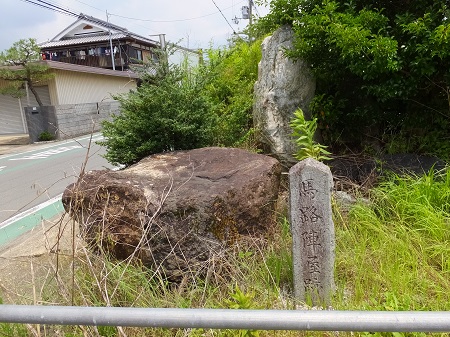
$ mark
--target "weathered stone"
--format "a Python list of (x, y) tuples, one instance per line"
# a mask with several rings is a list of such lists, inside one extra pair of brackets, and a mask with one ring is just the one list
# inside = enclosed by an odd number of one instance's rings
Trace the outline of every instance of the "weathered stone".
[(329, 167), (311, 158), (307, 158), (294, 166), (289, 170), (290, 192), (290, 219), (293, 242), (293, 254), (294, 288), (295, 297), (301, 301), (310, 299), (314, 305), (330, 305), (334, 286), (334, 254), (335, 248), (334, 225), (332, 218), (331, 199), (333, 180)]
[(226, 246), (235, 242), (245, 235), (264, 235), (272, 224), (279, 183), (280, 163), (272, 158), (238, 149), (220, 148), (205, 148), (188, 151), (153, 155), (122, 171), (94, 171), (83, 176), (79, 182), (68, 187), (63, 194), (64, 208), (81, 224), (83, 237), (89, 244), (106, 250), (119, 259), (125, 259), (131, 256), (137, 257), (146, 265), (165, 272), (170, 280), (176, 281), (189, 273), (196, 275), (207, 270), (209, 260)]
[(293, 156), (296, 151), (296, 145), (291, 136), (292, 130), (289, 124), (295, 112), (300, 107), (303, 111), (306, 119), (310, 119), (309, 106), (315, 91), (315, 79), (311, 73), (309, 66), (303, 61), (299, 60), (294, 62), (285, 56), (285, 50), (291, 48), (294, 35), (292, 29), (288, 26), (283, 26), (271, 36), (266, 38), (262, 44), (262, 58), (258, 67), (258, 80), (254, 86), (255, 98), (253, 113), (255, 126), (259, 133), (259, 141), (277, 158), (288, 168), (297, 162)]

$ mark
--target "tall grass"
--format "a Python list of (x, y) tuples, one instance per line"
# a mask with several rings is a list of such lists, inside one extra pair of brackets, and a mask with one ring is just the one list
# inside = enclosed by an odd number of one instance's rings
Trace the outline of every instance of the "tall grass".
[(338, 222), (337, 239), (337, 253), (336, 276), (341, 295), (339, 307), (345, 309), (416, 310), (450, 310), (450, 169), (436, 176), (432, 172), (421, 177), (405, 177), (393, 176), (371, 192), (371, 203), (360, 203), (353, 207), (347, 217)]
[[(450, 170), (439, 174), (430, 173), (421, 177), (405, 177), (393, 176), (371, 191), (369, 201), (357, 203), (347, 212), (343, 212), (334, 204), (336, 235), (336, 293), (333, 299), (333, 308), (339, 310), (450, 310)], [(81, 248), (73, 262), (76, 266), (73, 282), (60, 281), (64, 278), (51, 278), (45, 291), (45, 302), (78, 305), (101, 306), (165, 307), (194, 308), (223, 308), (294, 309), (295, 305), (292, 295), (292, 271), (291, 240), (289, 224), (282, 216), (275, 229), (264, 239), (249, 239), (232, 248), (225, 255), (210, 263), (217, 265), (217, 273), (205, 279), (187, 279), (177, 286), (166, 282), (163, 276), (134, 263), (114, 261), (103, 255), (94, 255)], [(42, 334), (48, 336), (247, 336), (330, 336), (336, 333), (277, 331), (246, 331), (191, 329), (155, 329), (108, 327), (47, 327)], [(0, 325), (0, 335), (15, 336), (27, 336), (20, 326)], [(369, 335), (369, 333), (341, 333), (341, 335)], [(400, 336), (404, 334), (383, 333), (373, 335)], [(59, 268), (60, 273), (71, 268)]]

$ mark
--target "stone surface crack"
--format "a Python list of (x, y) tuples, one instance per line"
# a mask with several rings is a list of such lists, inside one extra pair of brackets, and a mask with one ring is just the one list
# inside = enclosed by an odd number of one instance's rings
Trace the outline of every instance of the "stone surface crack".
[(197, 174), (196, 177), (202, 179), (206, 179), (206, 180), (215, 182), (224, 179), (228, 179), (232, 176), (238, 172), (238, 170), (233, 170), (226, 173), (219, 175), (215, 176), (211, 174), (205, 175)]

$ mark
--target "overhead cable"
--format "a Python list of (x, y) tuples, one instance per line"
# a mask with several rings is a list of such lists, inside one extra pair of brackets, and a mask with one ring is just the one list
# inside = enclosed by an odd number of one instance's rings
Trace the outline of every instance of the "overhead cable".
[(44, 1), (38, 0), (32, 1), (34, 0), (20, 0), (27, 3), (28, 3), (47, 9), (51, 10), (58, 13), (64, 14), (69, 16), (78, 17), (78, 14), (75, 13), (60, 7)]
[(43, 0), (20, 0), (27, 3), (33, 4), (40, 7), (51, 10), (57, 13), (59, 13), (78, 18), (84, 18), (89, 21), (95, 23), (103, 25), (107, 24), (106, 25), (114, 29), (123, 30), (121, 31), (126, 31), (126, 29), (104, 21), (91, 16), (85, 15), (82, 13), (78, 14), (74, 12), (60, 7)]
[[(99, 8), (91, 5), (85, 2), (78, 0), (74, 0), (82, 4), (97, 10), (103, 12), (105, 12), (105, 10)], [(110, 15), (112, 14), (110, 13), (109, 13)]]
[[(215, 15), (222, 12), (221, 11), (216, 5), (219, 11), (217, 12), (206, 14), (201, 16), (183, 19), (167, 20), (159, 20), (145, 19), (130, 17), (120, 15), (116, 14), (110, 13), (111, 16), (114, 16), (126, 19), (140, 21), (146, 22), (161, 23), (179, 22), (195, 20), (210, 16)], [(234, 6), (230, 6), (223, 9), (226, 10), (231, 8)], [(248, 0), (243, 0), (238, 3), (238, 4), (246, 1)]]
[(219, 11), (229, 26), (232, 30), (235, 35), (237, 34), (233, 27), (232, 26), (229, 22), (224, 15), (222, 11), (217, 5), (214, 0), (211, 0)]

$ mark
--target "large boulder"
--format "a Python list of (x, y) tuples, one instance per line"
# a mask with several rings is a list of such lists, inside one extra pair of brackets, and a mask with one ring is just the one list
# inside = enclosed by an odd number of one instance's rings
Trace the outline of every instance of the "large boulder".
[(292, 130), (289, 124), (297, 108), (302, 108), (306, 119), (310, 119), (309, 105), (314, 96), (316, 83), (308, 64), (301, 60), (294, 61), (285, 57), (285, 50), (291, 48), (294, 37), (292, 29), (288, 26), (283, 26), (262, 42), (262, 58), (258, 67), (258, 80), (254, 86), (255, 98), (253, 113), (254, 122), (259, 135), (259, 141), (263, 144), (267, 151), (271, 153), (289, 168), (297, 162), (292, 155), (296, 152), (296, 145), (291, 136)]
[(217, 254), (222, 253), (223, 249), (248, 235), (265, 235), (273, 223), (274, 209), (279, 187), (280, 163), (271, 157), (248, 152), (240, 149), (220, 148), (204, 148), (194, 150), (153, 155), (121, 171), (93, 171), (82, 176), (78, 182), (67, 187), (63, 195), (63, 203), (66, 211), (81, 224), (81, 235), (92, 248), (105, 250), (118, 259), (139, 258), (143, 264), (156, 270), (163, 270), (168, 280), (177, 281), (187, 275), (196, 276), (207, 271), (209, 261)]

